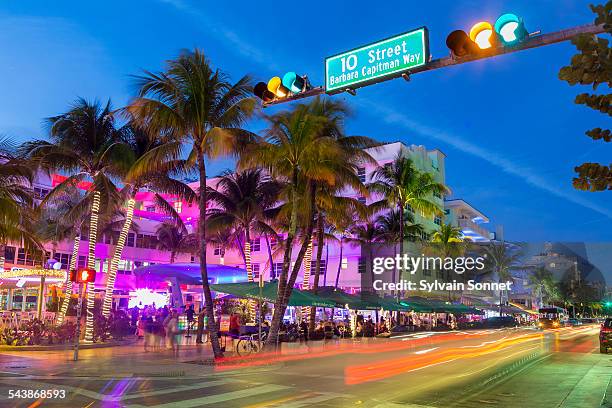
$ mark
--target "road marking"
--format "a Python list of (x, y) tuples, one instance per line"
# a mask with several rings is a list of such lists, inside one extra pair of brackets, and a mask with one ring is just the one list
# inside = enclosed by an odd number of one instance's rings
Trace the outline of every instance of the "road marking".
[(287, 403), (282, 404), (282, 408), (298, 408), (308, 406), (313, 406), (318, 403), (338, 398), (347, 398), (347, 395), (331, 393), (326, 393), (318, 396), (300, 400), (292, 403), (287, 404)]
[(431, 351), (438, 349), (440, 347), (436, 347), (428, 349), (415, 352), (414, 354), (425, 354)]
[(145, 406), (137, 404), (127, 406), (126, 408), (171, 408), (175, 407), (188, 408), (198, 407), (204, 405), (215, 404), (247, 397), (252, 397), (256, 395), (274, 392), (291, 388), (291, 387), (270, 384), (257, 387), (249, 388), (242, 390), (191, 399), (187, 400), (177, 401), (157, 405)]
[(205, 382), (191, 385), (180, 386), (153, 391), (133, 393), (118, 397), (104, 399), (107, 401), (116, 401), (132, 399), (141, 398), (172, 393), (190, 390), (208, 388), (206, 387), (211, 387), (240, 382), (239, 380), (227, 379), (222, 380)]

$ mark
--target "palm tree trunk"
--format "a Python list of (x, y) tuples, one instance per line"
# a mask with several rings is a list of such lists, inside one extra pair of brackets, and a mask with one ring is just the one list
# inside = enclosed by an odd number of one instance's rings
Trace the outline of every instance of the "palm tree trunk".
[(306, 238), (299, 252), (293, 269), (289, 277), (289, 273), (293, 240), (297, 231), (297, 203), (298, 199), (297, 194), (298, 176), (297, 171), (294, 171), (292, 179), (292, 206), (291, 211), (290, 226), (286, 243), (285, 254), (283, 261), (283, 269), (279, 281), (279, 286), (277, 298), (266, 344), (269, 345), (276, 345), (278, 338), (278, 332), (296, 279), (311, 236), (314, 228), (314, 213), (316, 208), (315, 197), (315, 187), (314, 183), (310, 182), (311, 215), (305, 235)]
[(208, 280), (207, 267), (207, 247), (206, 224), (206, 210), (207, 206), (206, 185), (206, 167), (202, 151), (198, 148), (198, 164), (200, 184), (205, 187), (200, 189), (200, 193), (198, 199), (199, 212), (198, 229), (198, 246), (203, 293), (208, 321), (207, 323), (210, 336), (213, 353), (215, 358), (223, 357), (218, 335), (218, 330), (215, 319), (212, 296)]
[(340, 240), (340, 246), (339, 259), (335, 281), (334, 287), (337, 289), (338, 288), (339, 280), (341, 269), (343, 253), (343, 241), (344, 235), (341, 235)]
[[(315, 295), (318, 289), (319, 283), (321, 261), (323, 252), (324, 238), (324, 215), (320, 211), (317, 222), (317, 250), (312, 290)], [(315, 324), (316, 312), (316, 307), (311, 307), (310, 317), (309, 322), (309, 333), (313, 333)]]
[[(399, 216), (400, 220), (399, 231), (399, 241), (400, 239), (399, 248), (399, 253), (400, 257), (402, 257), (404, 252), (404, 205), (400, 203), (399, 208)], [(398, 281), (401, 281), (402, 277), (402, 273), (398, 270)], [(398, 289), (397, 294), (399, 300), (400, 295), (400, 291)], [(395, 277), (394, 275), (393, 280), (395, 282), (396, 282)], [(399, 316), (399, 311), (398, 314)]]
[(70, 271), (77, 269), (78, 261), (78, 257), (80, 242), (80, 225), (78, 231), (75, 237), (72, 256), (70, 260), (70, 263), (66, 280), (66, 288), (64, 298), (58, 310), (57, 323), (58, 325), (62, 324), (65, 317), (73, 290), (73, 284), (70, 278)]
[[(247, 225), (245, 228), (245, 237), (244, 252), (245, 268), (247, 272), (247, 277), (249, 283), (254, 281), (251, 258), (251, 243), (249, 226)], [(255, 309), (256, 305), (254, 300), (248, 300), (249, 319), (255, 319)]]
[[(98, 223), (98, 215), (100, 199), (100, 191), (94, 191), (91, 212), (89, 230), (88, 255), (87, 264), (88, 268), (95, 269), (95, 250), (97, 237)], [(95, 300), (95, 282), (86, 284), (86, 319), (85, 336), (84, 340), (87, 342), (93, 342), (94, 318), (93, 312)]]
[(176, 255), (176, 251), (172, 250), (170, 254), (170, 264), (173, 264), (175, 261)]
[[(310, 281), (312, 262), (312, 239), (310, 237), (308, 246), (304, 256), (304, 269), (303, 280), (301, 288), (303, 290), (310, 290)], [(301, 308), (303, 322), (309, 319), (310, 313), (310, 307), (306, 306)]]
[(0, 272), (4, 271), (5, 257), (5, 249), (6, 245), (2, 244), (0, 244)]
[(291, 262), (292, 248), (293, 242), (297, 229), (297, 205), (298, 197), (297, 192), (298, 174), (294, 169), (291, 182), (291, 212), (289, 229), (285, 245), (285, 251), (283, 259), (283, 265), (281, 273), (279, 277), (278, 285), (277, 298), (275, 304), (273, 315), (266, 344), (269, 345), (276, 345), (278, 338), (278, 331), (284, 315), (285, 309), (282, 304), (285, 302), (285, 290)]
[(134, 197), (138, 187), (134, 185), (133, 195), (128, 199), (125, 220), (121, 232), (120, 231), (118, 242), (116, 243), (113, 257), (111, 261), (109, 273), (108, 273), (102, 310), (103, 316), (107, 318), (109, 317), (111, 308), (114, 289), (118, 267), (130, 228), (131, 228), (135, 203)]
[(247, 277), (249, 283), (254, 281), (252, 268), (251, 255), (251, 248), (250, 231), (247, 225), (245, 228), (245, 235), (244, 254), (244, 258), (245, 268), (247, 272)]
[(274, 266), (274, 262), (271, 248), (270, 247), (270, 243), (268, 234), (267, 233), (263, 236), (265, 236), (267, 249), (268, 253), (270, 269), (270, 279), (272, 279), (272, 273)]

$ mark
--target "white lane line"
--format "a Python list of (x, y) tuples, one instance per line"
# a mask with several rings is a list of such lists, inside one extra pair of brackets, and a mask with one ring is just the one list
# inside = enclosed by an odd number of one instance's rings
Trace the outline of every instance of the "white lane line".
[(322, 402), (337, 398), (343, 398), (345, 399), (350, 397), (348, 395), (331, 393), (325, 393), (325, 394), (297, 401), (290, 403), (283, 403), (282, 406), (284, 408), (298, 408), (307, 406), (309, 407)]
[(155, 391), (133, 393), (118, 397), (111, 398), (105, 399), (108, 401), (116, 401), (132, 399), (141, 398), (172, 393), (190, 390), (201, 389), (209, 387), (212, 387), (234, 383), (242, 382), (238, 380), (227, 379), (223, 379), (223, 380), (204, 382), (196, 384), (181, 386), (170, 388), (163, 389)]
[(436, 347), (428, 349), (424, 350), (421, 350), (414, 353), (415, 354), (425, 354), (431, 351), (438, 349), (440, 347)]
[(288, 389), (292, 387), (271, 384), (241, 390), (186, 400), (177, 401), (156, 405), (149, 405), (145, 406), (137, 404), (127, 405), (126, 408), (173, 408), (177, 407), (186, 408), (193, 408), (205, 405), (215, 404), (238, 399), (248, 397), (252, 397), (256, 395), (274, 392)]

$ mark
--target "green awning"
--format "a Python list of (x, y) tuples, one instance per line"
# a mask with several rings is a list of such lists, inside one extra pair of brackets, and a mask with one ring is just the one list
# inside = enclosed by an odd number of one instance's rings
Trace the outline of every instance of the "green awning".
[(349, 294), (339, 289), (327, 286), (329, 287), (322, 287), (317, 289), (317, 296), (335, 302), (337, 308), (347, 308), (353, 310), (376, 310), (381, 308), (376, 302), (372, 302), (362, 298), (359, 296)]
[[(229, 294), (242, 298), (254, 299), (272, 303), (276, 302), (278, 291), (278, 281), (272, 281), (264, 284), (263, 288), (261, 288), (261, 293), (257, 282), (249, 282), (225, 284), (214, 284), (210, 285), (213, 291)], [(288, 304), (290, 306), (305, 306), (328, 307), (335, 307), (335, 303), (310, 293), (293, 289)]]
[(430, 312), (441, 313), (466, 314), (484, 314), (480, 310), (461, 304), (456, 304), (434, 299), (428, 299), (418, 296), (414, 296), (403, 300), (401, 303), (413, 307), (415, 312), (419, 312), (432, 313)]

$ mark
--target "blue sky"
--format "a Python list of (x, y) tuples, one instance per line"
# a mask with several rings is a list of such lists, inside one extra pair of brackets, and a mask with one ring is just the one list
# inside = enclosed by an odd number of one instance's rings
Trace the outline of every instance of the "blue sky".
[[(0, 34), (2, 94), (0, 101), (0, 132), (22, 140), (45, 136), (41, 119), (61, 112), (77, 97), (111, 99), (116, 107), (127, 102), (133, 90), (129, 75), (145, 69), (158, 70), (182, 48), (200, 48), (235, 79), (247, 73), (262, 81), (290, 70), (307, 73), (315, 84), (323, 83), (324, 57), (424, 25), (429, 28), (431, 49), (434, 58), (446, 56), (445, 37), (453, 29), (467, 29), (481, 19), (494, 20), (500, 13), (512, 11), (524, 17), (528, 31), (549, 32), (593, 21), (587, 1), (455, 1), (359, 3), (320, 1), (293, 3), (263, 0), (222, 2), (178, 0), (120, 1), (95, 2), (4, 1), (0, 7)], [(356, 97), (341, 95), (354, 109), (354, 116), (348, 123), (348, 133), (370, 136), (382, 141), (396, 141), (441, 149), (447, 156), (447, 180), (455, 196), (467, 200), (490, 217), (493, 225), (503, 224), (506, 237), (513, 240), (608, 241), (612, 227), (612, 194), (576, 192), (571, 186), (574, 165), (587, 161), (609, 162), (612, 148), (584, 137), (585, 129), (606, 125), (605, 116), (573, 104), (574, 96), (582, 90), (557, 80), (558, 71), (575, 52), (569, 42), (414, 76), (410, 84), (399, 79), (361, 89)], [(212, 163), (213, 174), (232, 164), (227, 161)]]

